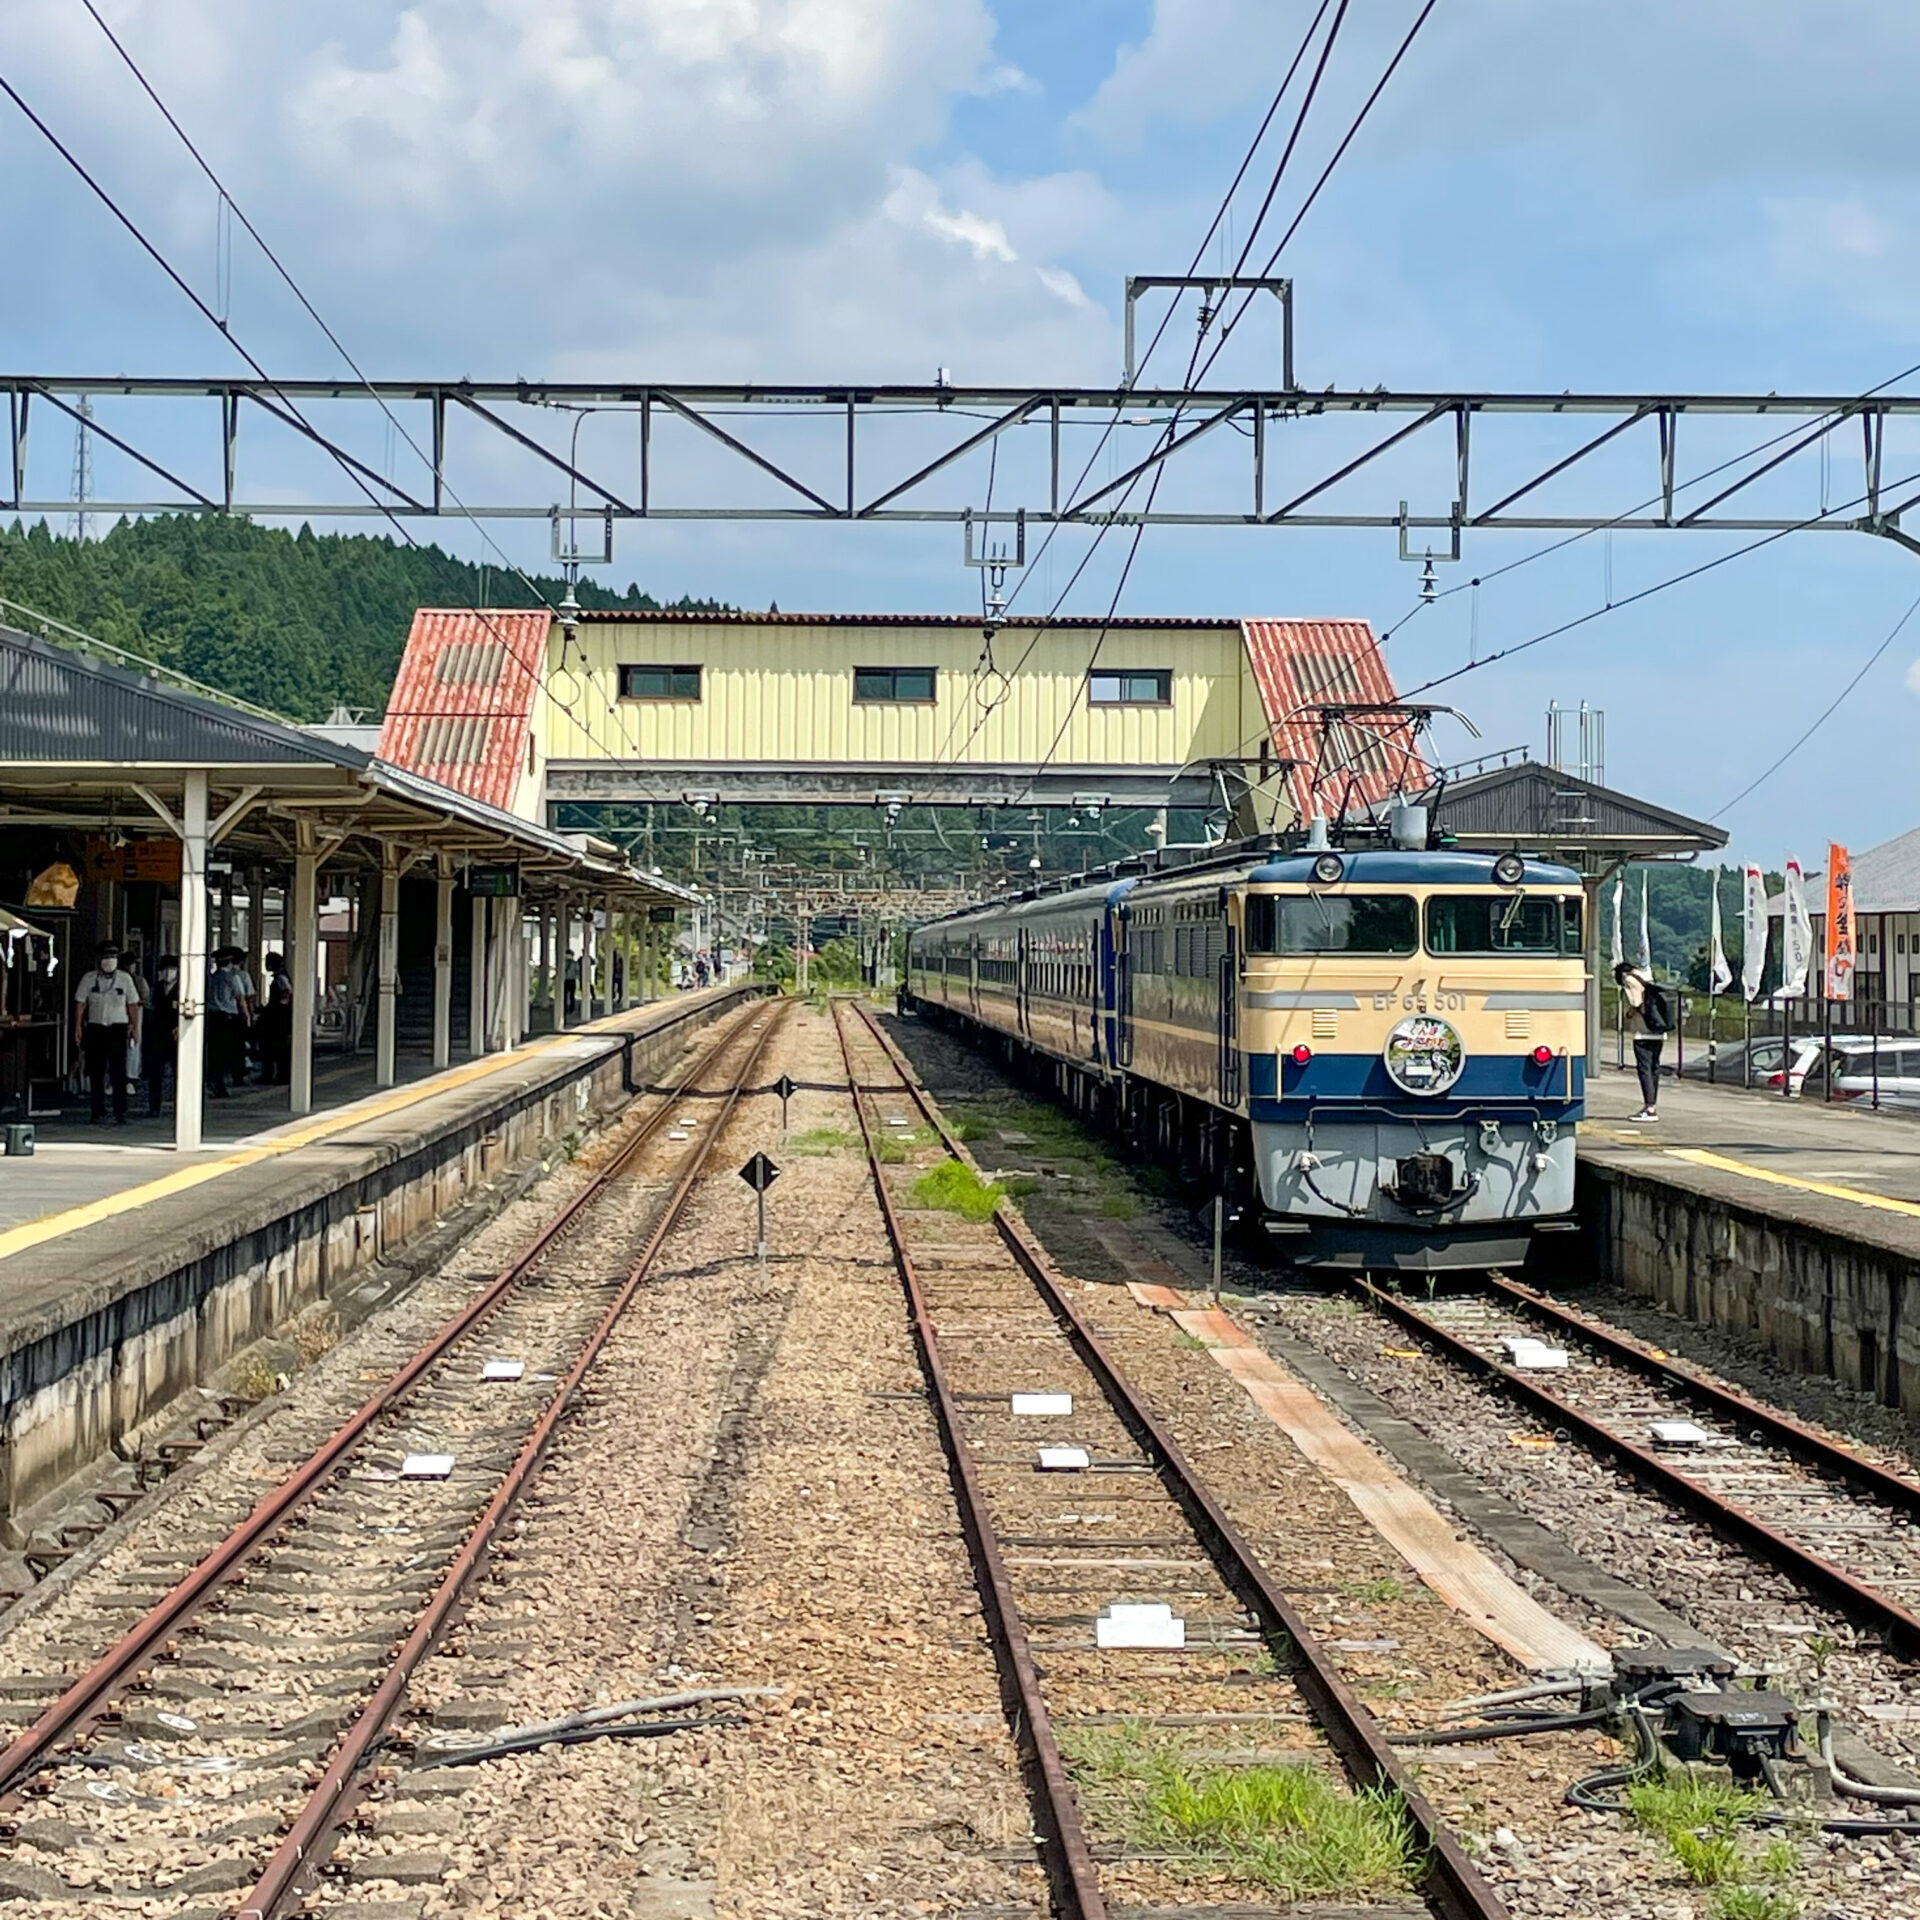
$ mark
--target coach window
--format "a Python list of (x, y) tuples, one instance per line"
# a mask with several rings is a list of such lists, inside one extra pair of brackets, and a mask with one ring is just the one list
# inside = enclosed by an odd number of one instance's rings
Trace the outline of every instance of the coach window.
[(1093, 672), (1089, 680), (1089, 698), (1092, 705), (1166, 706), (1171, 703), (1171, 670), (1156, 669)]
[(1316, 895), (1248, 895), (1245, 914), (1247, 951), (1254, 955), (1305, 956), (1333, 953), (1386, 957), (1411, 955), (1418, 949), (1418, 912), (1413, 897), (1392, 894)]
[(1433, 955), (1578, 955), (1581, 951), (1580, 901), (1573, 899), (1527, 894), (1495, 895), (1434, 895), (1427, 902), (1427, 948)]
[(702, 667), (695, 665), (649, 664), (623, 664), (619, 668), (619, 692), (621, 698), (637, 700), (700, 700)]
[(932, 703), (936, 698), (936, 670), (931, 667), (855, 667), (854, 672), (854, 700), (861, 703)]

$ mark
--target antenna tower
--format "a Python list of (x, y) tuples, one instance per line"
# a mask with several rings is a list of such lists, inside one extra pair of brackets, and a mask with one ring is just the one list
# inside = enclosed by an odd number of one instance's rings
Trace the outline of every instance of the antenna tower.
[(70, 521), (73, 538), (83, 542), (87, 536), (89, 517), (84, 506), (92, 495), (90, 428), (93, 412), (90, 398), (82, 396), (77, 406), (78, 420), (76, 431), (71, 493), (77, 509)]

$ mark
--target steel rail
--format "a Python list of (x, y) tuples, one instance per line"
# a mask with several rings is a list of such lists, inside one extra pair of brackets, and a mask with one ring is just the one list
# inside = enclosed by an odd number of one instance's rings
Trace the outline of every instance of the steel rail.
[(345, 1732), (306, 1803), (241, 1905), (235, 1909), (234, 1920), (278, 1920), (302, 1895), (310, 1875), (323, 1861), (358, 1796), (361, 1771), (405, 1698), (413, 1674), (450, 1625), (469, 1580), (482, 1563), (495, 1532), (514, 1507), (586, 1375), (649, 1273), (654, 1261), (685, 1208), (757, 1067), (793, 1003), (789, 1002), (773, 1010), (759, 1038), (740, 1065), (720, 1111), (706, 1127), (629, 1272), (532, 1430), (367, 1704)]
[[(1291, 1649), (1289, 1671), (1354, 1783), (1391, 1792), (1399, 1799), (1423, 1853), (1423, 1893), (1445, 1920), (1507, 1920), (1508, 1909), (1432, 1806), (1303, 1617), (1275, 1583), (1257, 1553), (1205, 1484), (1169, 1430), (1145, 1404), (1070, 1297), (1045, 1251), (1015, 1214), (1002, 1205), (992, 1217), (1001, 1238), (1061, 1322), (1076, 1350), (1188, 1519), (1223, 1579), (1250, 1607), (1270, 1642)], [(856, 1003), (856, 1011), (890, 1061), (921, 1114), (956, 1160), (973, 1167), (971, 1156), (926, 1093), (911, 1065), (867, 1008)]]
[(1885, 1593), (1795, 1541), (1637, 1443), (1618, 1434), (1568, 1400), (1486, 1354), (1461, 1336), (1363, 1278), (1352, 1282), (1360, 1295), (1466, 1370), (1483, 1377), (1596, 1452), (1618, 1461), (1632, 1474), (1727, 1537), (1826, 1597), (1845, 1615), (1883, 1634), (1890, 1648), (1906, 1657), (1920, 1657), (1920, 1617)]
[(644, 1120), (614, 1159), (537, 1233), (515, 1261), (471, 1303), (450, 1319), (326, 1440), (92, 1666), (0, 1752), (0, 1796), (11, 1796), (48, 1758), (55, 1747), (84, 1730), (184, 1624), (215, 1594), (326, 1480), (381, 1417), (391, 1411), (445, 1354), (487, 1321), (545, 1251), (606, 1192), (665, 1123), (675, 1103), (746, 1031), (755, 1010), (751, 1005), (688, 1068), (655, 1112)]
[(862, 1096), (872, 1097), (857, 1074), (839, 1002), (833, 1001), (833, 1017), (854, 1110), (866, 1152), (869, 1172), (911, 1313), (915, 1341), (926, 1378), (1003, 1679), (1019, 1703), (1015, 1731), (1037, 1785), (1049, 1877), (1064, 1909), (1076, 1920), (1107, 1920), (1108, 1912), (1093, 1859), (975, 1463), (960, 1429), (958, 1407), (948, 1382), (931, 1313), (890, 1195)]
[(1655, 1381), (1672, 1385), (1730, 1422), (1738, 1422), (1817, 1469), (1920, 1519), (1920, 1483), (1855, 1453), (1814, 1426), (1709, 1376), (1688, 1362), (1661, 1353), (1566, 1304), (1500, 1274), (1486, 1276), (1482, 1284), (1499, 1299), (1588, 1344), (1622, 1366)]

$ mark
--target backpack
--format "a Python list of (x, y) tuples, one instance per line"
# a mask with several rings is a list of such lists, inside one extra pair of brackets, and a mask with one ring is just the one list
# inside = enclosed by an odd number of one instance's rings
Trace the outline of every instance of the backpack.
[(1673, 1030), (1674, 1020), (1672, 1005), (1662, 988), (1650, 981), (1645, 987), (1641, 1011), (1644, 1028), (1651, 1034), (1664, 1034)]

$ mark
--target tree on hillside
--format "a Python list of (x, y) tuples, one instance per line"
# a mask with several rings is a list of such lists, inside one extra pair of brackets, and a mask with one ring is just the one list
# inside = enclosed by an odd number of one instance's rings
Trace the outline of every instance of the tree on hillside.
[[(517, 575), (459, 559), (434, 545), (407, 546), (389, 537), (288, 532), (237, 517), (171, 515), (119, 522), (97, 541), (55, 536), (44, 522), (0, 528), (0, 596), (93, 634), (98, 638), (297, 720), (318, 720), (337, 704), (383, 712), (415, 610), (421, 606), (531, 608), (541, 602)], [(617, 593), (583, 579), (577, 597), (585, 607), (652, 609), (660, 604), (635, 585)], [(566, 589), (558, 578), (532, 576), (542, 599), (556, 604)], [(718, 602), (681, 600), (687, 610), (718, 610)]]

